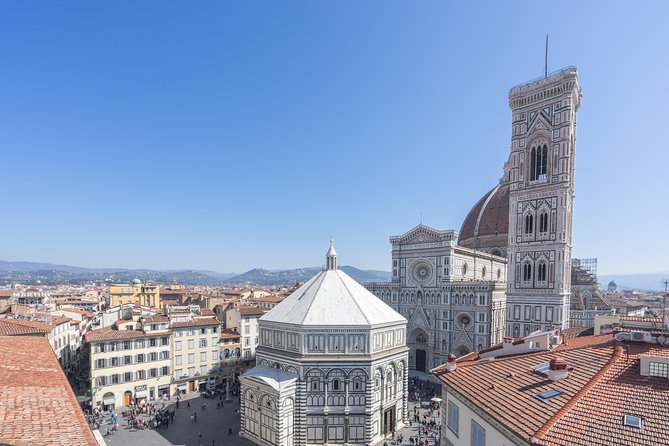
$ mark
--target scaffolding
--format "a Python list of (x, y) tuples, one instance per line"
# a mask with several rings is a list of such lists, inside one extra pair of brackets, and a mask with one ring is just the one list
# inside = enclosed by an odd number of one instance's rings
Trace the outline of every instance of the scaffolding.
[(574, 258), (572, 261), (572, 268), (578, 268), (588, 272), (596, 281), (597, 277), (597, 258), (593, 258), (581, 259)]

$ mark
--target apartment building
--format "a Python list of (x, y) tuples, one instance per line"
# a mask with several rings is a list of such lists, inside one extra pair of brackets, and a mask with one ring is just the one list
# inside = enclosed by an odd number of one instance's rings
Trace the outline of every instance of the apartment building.
[(111, 326), (91, 331), (86, 336), (86, 340), (90, 345), (91, 388), (92, 407), (104, 410), (111, 410), (123, 406), (127, 406), (134, 402), (141, 404), (171, 395), (172, 368), (171, 349), (171, 334), (169, 328), (169, 320), (163, 316), (156, 316), (143, 320), (118, 320)]
[(220, 363), (219, 357), (220, 353), (219, 348), (220, 322), (212, 317), (199, 318), (192, 314), (188, 316), (188, 320), (171, 322), (172, 333), (174, 338), (173, 345), (174, 371), (173, 375), (177, 390), (181, 393), (188, 393), (199, 390), (201, 385), (213, 386), (217, 381)]
[(130, 303), (138, 303), (143, 306), (151, 307), (161, 309), (162, 305), (160, 298), (160, 289), (157, 285), (149, 283), (143, 284), (139, 279), (135, 279), (129, 284), (117, 284), (109, 286), (109, 306), (114, 307)]
[(266, 312), (262, 309), (257, 307), (247, 306), (241, 306), (230, 309), (226, 312), (226, 329), (236, 329), (241, 337), (241, 360), (247, 365), (255, 359), (255, 352), (259, 340), (258, 319)]

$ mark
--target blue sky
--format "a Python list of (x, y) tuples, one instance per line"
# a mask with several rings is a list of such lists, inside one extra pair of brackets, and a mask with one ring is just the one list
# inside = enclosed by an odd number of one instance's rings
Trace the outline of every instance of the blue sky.
[(574, 257), (599, 257), (599, 273), (669, 271), (663, 252), (669, 251), (666, 169), (669, 159), (666, 136), (668, 94), (669, 2), (563, 2), (554, 10), (543, 2), (489, 2), (468, 6), (440, 1), (140, 2), (4, 2), (0, 7), (0, 152), (2, 172), (0, 259), (40, 261), (95, 267), (197, 268), (240, 272), (253, 267), (280, 268), (322, 265), (330, 236), (335, 238), (341, 264), (390, 270), (389, 236), (404, 233), (420, 221), (439, 229), (458, 229), (470, 207), (499, 180), (510, 146), (509, 88), (544, 73), (544, 34), (551, 34), (549, 70), (576, 64), (583, 92), (577, 141)]

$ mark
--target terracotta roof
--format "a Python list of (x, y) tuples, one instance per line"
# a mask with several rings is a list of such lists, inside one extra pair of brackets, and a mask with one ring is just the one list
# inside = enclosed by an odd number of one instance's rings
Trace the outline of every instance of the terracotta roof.
[(200, 310), (200, 314), (203, 316), (214, 316), (215, 314), (212, 310), (207, 308), (204, 308)]
[(269, 303), (276, 302), (280, 302), (284, 300), (286, 296), (278, 296), (274, 295), (272, 296), (268, 296), (256, 298), (253, 299), (253, 301), (264, 302), (271, 302)]
[(262, 309), (257, 307), (249, 306), (239, 306), (238, 309), (241, 315), (263, 315), (266, 311)]
[(13, 295), (13, 291), (11, 290), (0, 290), (0, 297), (10, 297)]
[(95, 342), (117, 340), (133, 339), (156, 335), (156, 333), (148, 334), (141, 330), (119, 330), (110, 326), (90, 331), (86, 334), (85, 338), (87, 342)]
[(651, 323), (662, 323), (662, 318), (657, 317), (639, 316), (619, 316), (619, 320), (624, 321), (650, 322)]
[[(669, 357), (669, 349), (649, 344), (629, 343), (629, 361), (624, 346), (613, 342), (610, 335), (570, 338), (567, 344), (550, 351), (526, 354), (489, 361), (458, 362), (456, 372), (447, 372), (441, 367), (434, 371), (438, 378), (523, 439), (533, 444), (554, 446), (568, 444), (648, 445), (669, 444), (669, 432), (666, 428), (666, 415), (657, 409), (669, 406), (669, 383), (668, 379), (640, 376), (638, 358), (639, 353)], [(532, 371), (533, 367), (560, 356), (573, 368), (568, 378), (554, 382)], [(640, 430), (621, 425), (624, 413), (644, 418), (644, 429)], [(535, 395), (548, 389), (558, 389), (565, 392), (546, 401), (539, 400)]]
[(0, 336), (34, 335), (35, 334), (43, 335), (51, 331), (51, 327), (45, 324), (28, 321), (22, 321), (11, 319), (4, 319), (0, 319)]
[[(505, 239), (508, 232), (509, 208), (509, 184), (502, 184), (494, 188), (485, 194), (474, 206), (468, 214), (461, 227), (459, 234), (459, 245), (472, 248), (484, 247), (486, 244), (477, 239), (481, 237), (490, 236), (501, 237)], [(494, 240), (492, 245), (497, 245)]]
[(240, 338), (241, 335), (236, 331), (229, 329), (225, 329), (220, 331), (220, 339), (229, 339)]
[(169, 322), (169, 318), (167, 316), (159, 314), (155, 314), (155, 315), (143, 319), (144, 322), (149, 323), (162, 323)]
[(217, 319), (213, 318), (199, 318), (188, 321), (182, 322), (173, 322), (171, 327), (177, 328), (190, 327), (199, 326), (203, 326), (220, 325), (220, 323)]
[(28, 337), (0, 337), (0, 411), (0, 443), (34, 445), (55, 445), (92, 446), (98, 444), (88, 426), (74, 394), (46, 338)]

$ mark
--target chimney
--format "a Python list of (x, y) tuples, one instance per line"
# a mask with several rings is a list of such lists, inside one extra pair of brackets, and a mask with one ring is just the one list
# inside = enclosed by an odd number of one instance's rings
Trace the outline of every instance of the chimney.
[(555, 381), (567, 378), (569, 375), (567, 368), (567, 364), (564, 358), (560, 357), (556, 357), (551, 359), (549, 363), (548, 378), (553, 381)]
[(457, 366), (456, 363), (456, 356), (452, 353), (448, 355), (448, 359), (446, 365), (446, 370), (450, 372), (454, 372), (455, 371)]

